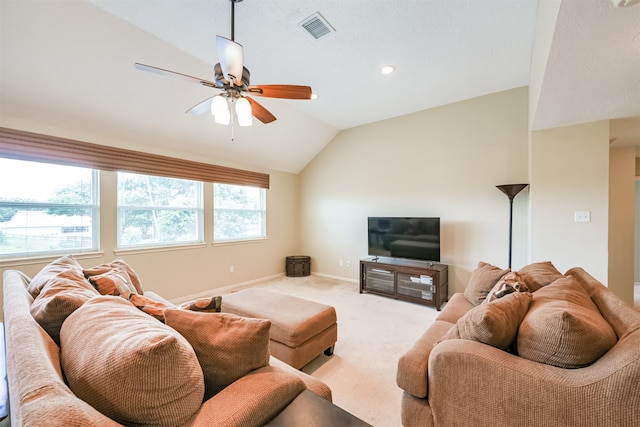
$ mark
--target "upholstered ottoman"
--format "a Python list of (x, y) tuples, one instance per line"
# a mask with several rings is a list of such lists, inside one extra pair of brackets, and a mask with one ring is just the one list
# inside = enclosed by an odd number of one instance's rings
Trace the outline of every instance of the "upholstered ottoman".
[(270, 351), (273, 356), (295, 368), (299, 369), (323, 352), (327, 355), (331, 355), (337, 338), (337, 317), (334, 307), (318, 303), (304, 299), (258, 288), (251, 288), (234, 293), (224, 295), (222, 299), (222, 311), (248, 317), (268, 319), (272, 322), (270, 332)]

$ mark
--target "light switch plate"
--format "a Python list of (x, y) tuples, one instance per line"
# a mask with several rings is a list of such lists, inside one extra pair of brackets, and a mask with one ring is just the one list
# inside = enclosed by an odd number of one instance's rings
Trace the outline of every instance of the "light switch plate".
[(588, 211), (575, 211), (574, 214), (574, 221), (577, 222), (590, 222), (590, 212)]

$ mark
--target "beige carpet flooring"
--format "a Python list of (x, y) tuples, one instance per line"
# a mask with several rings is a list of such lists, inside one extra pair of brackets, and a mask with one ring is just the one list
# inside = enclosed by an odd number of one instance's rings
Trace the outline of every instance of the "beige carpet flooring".
[(437, 309), (370, 294), (360, 294), (356, 283), (312, 275), (298, 278), (284, 276), (253, 284), (224, 290), (229, 292), (249, 287), (263, 287), (275, 291), (304, 298), (336, 307), (338, 321), (338, 339), (333, 356), (321, 355), (304, 367), (303, 371), (324, 381), (332, 390), (334, 403), (344, 409), (376, 427), (400, 427), (400, 405), (402, 392), (395, 383), (397, 361), (434, 320), (438, 313)]

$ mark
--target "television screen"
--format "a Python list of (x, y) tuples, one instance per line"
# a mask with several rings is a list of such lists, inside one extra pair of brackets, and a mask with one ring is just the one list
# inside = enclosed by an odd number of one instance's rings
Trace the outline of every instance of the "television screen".
[(368, 217), (368, 255), (373, 256), (381, 256), (422, 260), (436, 262), (440, 262), (440, 218), (434, 217)]

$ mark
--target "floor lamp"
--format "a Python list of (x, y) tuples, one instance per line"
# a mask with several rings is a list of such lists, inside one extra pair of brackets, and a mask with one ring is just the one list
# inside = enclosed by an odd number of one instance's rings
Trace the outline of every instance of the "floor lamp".
[(528, 186), (528, 184), (508, 184), (506, 185), (501, 185), (495, 186), (500, 190), (509, 198), (510, 207), (509, 226), (509, 262), (508, 266), (511, 270), (512, 258), (512, 229), (513, 207), (513, 200), (518, 193)]

